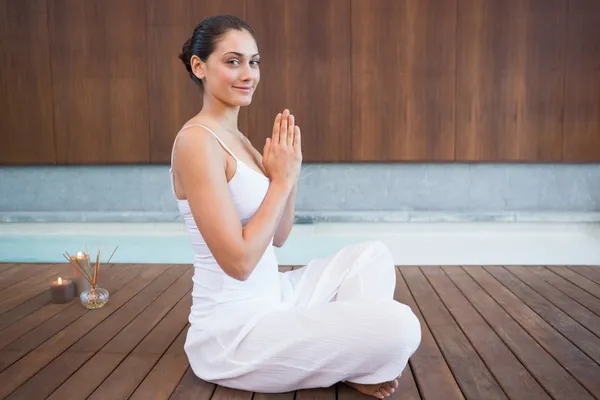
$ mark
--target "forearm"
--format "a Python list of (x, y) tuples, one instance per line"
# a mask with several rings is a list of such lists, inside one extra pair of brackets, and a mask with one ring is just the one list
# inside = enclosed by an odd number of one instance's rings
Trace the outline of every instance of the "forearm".
[(283, 186), (279, 186), (272, 184), (269, 189), (261, 206), (243, 229), (243, 236), (246, 248), (246, 252), (245, 272), (249, 276), (264, 253), (275, 233), (278, 228), (278, 224), (287, 207), (287, 203), (286, 198), (289, 199), (289, 194), (294, 190)]
[(280, 247), (284, 244), (292, 230), (294, 222), (295, 214), (295, 204), (297, 189), (297, 183), (293, 188), (289, 195), (288, 199), (275, 233), (274, 240), (274, 246)]

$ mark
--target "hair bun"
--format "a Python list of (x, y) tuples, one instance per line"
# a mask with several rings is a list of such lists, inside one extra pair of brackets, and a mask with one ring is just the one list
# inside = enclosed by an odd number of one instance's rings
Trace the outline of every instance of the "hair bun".
[(185, 41), (182, 47), (179, 57), (185, 66), (192, 80), (201, 87), (203, 87), (202, 81), (192, 72), (191, 61), (192, 56), (196, 56), (205, 63), (210, 55), (214, 50), (217, 42), (228, 30), (247, 30), (254, 38), (254, 33), (251, 27), (243, 20), (235, 16), (229, 15), (219, 15), (204, 19), (194, 30), (192, 36)]
[(192, 37), (189, 37), (184, 43), (182, 47), (181, 53), (179, 55), (180, 60), (184, 63), (186, 67), (190, 65), (190, 60), (191, 56), (190, 53), (192, 41)]

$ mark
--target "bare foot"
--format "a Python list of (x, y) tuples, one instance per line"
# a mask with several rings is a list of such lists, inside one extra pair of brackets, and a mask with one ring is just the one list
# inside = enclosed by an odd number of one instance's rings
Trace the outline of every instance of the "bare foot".
[(368, 395), (373, 396), (377, 398), (382, 399), (391, 395), (395, 390), (398, 386), (398, 380), (394, 378), (394, 380), (377, 384), (360, 384), (346, 381), (344, 383), (362, 393)]

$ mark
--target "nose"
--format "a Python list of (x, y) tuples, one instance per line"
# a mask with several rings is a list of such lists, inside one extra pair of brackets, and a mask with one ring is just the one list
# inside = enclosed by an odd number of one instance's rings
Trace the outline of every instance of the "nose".
[(248, 82), (252, 80), (253, 75), (253, 71), (251, 67), (248, 63), (244, 63), (242, 69), (241, 67), (240, 72), (239, 79), (244, 82)]

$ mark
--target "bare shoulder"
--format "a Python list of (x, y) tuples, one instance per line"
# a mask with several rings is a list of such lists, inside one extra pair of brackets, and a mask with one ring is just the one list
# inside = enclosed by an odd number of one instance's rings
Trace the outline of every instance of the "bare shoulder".
[(199, 126), (190, 126), (179, 132), (174, 145), (174, 163), (180, 166), (191, 163), (195, 164), (200, 163), (218, 161), (220, 165), (225, 160), (221, 151), (215, 151), (219, 149), (219, 144), (213, 135), (203, 127)]

